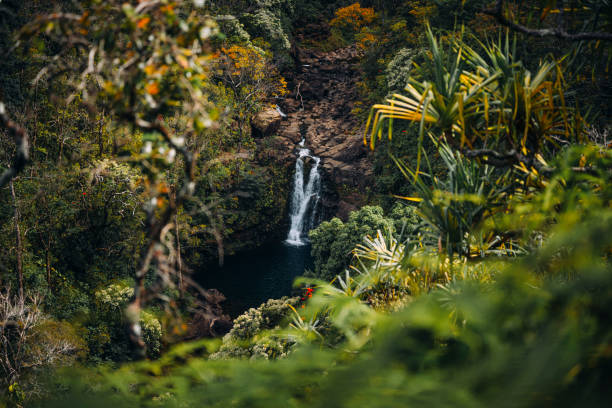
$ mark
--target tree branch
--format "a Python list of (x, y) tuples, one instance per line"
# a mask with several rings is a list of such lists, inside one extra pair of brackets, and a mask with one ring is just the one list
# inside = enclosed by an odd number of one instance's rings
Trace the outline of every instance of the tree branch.
[(174, 200), (169, 200), (167, 207), (158, 219), (153, 222), (155, 209), (147, 210), (147, 217), (150, 221), (148, 227), (149, 242), (141, 257), (141, 261), (135, 276), (136, 279), (133, 298), (126, 310), (126, 316), (129, 323), (128, 330), (132, 343), (138, 347), (138, 351), (143, 357), (146, 351), (146, 347), (142, 337), (142, 331), (139, 321), (141, 307), (146, 297), (145, 284), (145, 277), (153, 261), (158, 261), (163, 258), (161, 246), (165, 234), (168, 230), (167, 226), (171, 223), (172, 219), (184, 202), (192, 196), (195, 190), (195, 155), (184, 147), (176, 143), (170, 131), (159, 116), (154, 122), (148, 122), (136, 116), (131, 119), (135, 125), (144, 130), (155, 131), (161, 134), (165, 141), (183, 157), (185, 164), (184, 170), (185, 174), (184, 184)]
[[(534, 168), (540, 173), (548, 175), (552, 174), (556, 169), (545, 165), (533, 158), (528, 157), (513, 150), (506, 153), (500, 153), (494, 150), (488, 149), (477, 149), (473, 150), (466, 150), (461, 152), (468, 158), (480, 158), (484, 164), (490, 165), (496, 167), (510, 167), (522, 163), (528, 168)], [(573, 172), (580, 173), (597, 175), (597, 168), (589, 166), (575, 166), (570, 168)]]
[(508, 167), (521, 162), (531, 164), (532, 161), (514, 150), (505, 153), (501, 153), (491, 149), (475, 149), (473, 150), (466, 150), (463, 152), (466, 157), (471, 158), (481, 158), (485, 164), (489, 164), (496, 167)]
[(527, 35), (541, 37), (555, 37), (561, 39), (572, 41), (595, 40), (612, 41), (612, 33), (602, 32), (589, 32), (569, 33), (561, 26), (555, 28), (535, 29), (524, 26), (509, 19), (504, 14), (503, 10), (504, 0), (497, 0), (495, 6), (491, 8), (483, 10), (483, 13), (494, 17), (501, 24), (508, 27), (513, 30)]
[(11, 180), (21, 171), (29, 161), (29, 138), (26, 129), (10, 119), (6, 112), (4, 104), (0, 102), (0, 126), (6, 128), (14, 140), (16, 146), (16, 150), (10, 166), (0, 177), (0, 188), (4, 187)]

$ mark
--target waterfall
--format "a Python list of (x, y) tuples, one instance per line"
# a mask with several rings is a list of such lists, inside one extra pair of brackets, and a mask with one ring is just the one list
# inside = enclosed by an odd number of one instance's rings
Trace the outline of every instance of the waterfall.
[[(314, 226), (317, 207), (320, 197), (321, 183), (319, 169), (320, 158), (310, 154), (310, 150), (304, 147), (305, 141), (302, 139), (296, 163), (294, 181), (294, 187), (291, 199), (290, 214), (290, 229), (287, 238), (285, 242), (290, 245), (299, 246), (306, 244), (305, 234)], [(306, 158), (312, 158), (313, 164), (305, 181), (304, 176), (304, 165)]]

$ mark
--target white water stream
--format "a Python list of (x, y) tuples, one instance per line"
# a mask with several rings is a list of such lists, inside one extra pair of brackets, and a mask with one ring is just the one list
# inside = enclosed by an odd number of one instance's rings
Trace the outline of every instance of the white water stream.
[[(290, 216), (290, 229), (285, 243), (296, 246), (306, 245), (307, 241), (306, 234), (314, 225), (317, 206), (320, 198), (321, 188), (321, 177), (319, 171), (320, 158), (310, 154), (310, 150), (304, 147), (305, 142), (304, 138), (300, 143), (294, 179), (294, 187), (291, 199)], [(311, 158), (313, 162), (306, 180), (304, 176), (304, 165), (306, 158)]]

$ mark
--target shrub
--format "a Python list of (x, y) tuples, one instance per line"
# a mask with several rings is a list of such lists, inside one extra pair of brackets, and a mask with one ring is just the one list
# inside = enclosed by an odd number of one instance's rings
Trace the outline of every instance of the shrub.
[(284, 297), (280, 299), (271, 299), (256, 308), (252, 308), (234, 320), (234, 327), (223, 339), (223, 344), (217, 352), (211, 355), (211, 359), (246, 358), (274, 358), (286, 356), (294, 342), (275, 336), (260, 336), (265, 332), (276, 328), (290, 315), (292, 308), (297, 306), (299, 302), (299, 297)]
[(219, 27), (220, 31), (226, 36), (226, 41), (231, 44), (242, 44), (247, 43), (251, 40), (251, 36), (249, 34), (245, 29), (238, 19), (232, 16), (227, 16), (227, 18), (219, 21)]
[(273, 52), (275, 61), (282, 66), (287, 65), (291, 62), (291, 58), (289, 54), (291, 47), (289, 22), (288, 17), (291, 13), (292, 9), (288, 1), (280, 0), (282, 1), (258, 1), (258, 5), (254, 13), (246, 13), (241, 16), (241, 20), (252, 38), (261, 37), (270, 45)]
[(126, 283), (113, 283), (106, 287), (95, 292), (95, 298), (100, 308), (108, 312), (116, 312), (121, 310), (127, 303), (133, 295), (134, 291), (133, 287), (132, 287)]
[(399, 233), (404, 229), (404, 236), (408, 236), (415, 231), (418, 221), (411, 206), (399, 205), (391, 213), (390, 217), (385, 217), (382, 207), (372, 206), (366, 206), (357, 211), (351, 213), (346, 224), (337, 218), (324, 222), (309, 234), (312, 246), (312, 254), (315, 266), (314, 276), (322, 280), (331, 281), (349, 265), (353, 256), (352, 252), (356, 245), (361, 243), (366, 235), (374, 236), (378, 230)]
[(161, 348), (162, 329), (160, 321), (151, 313), (147, 311), (142, 311), (140, 317), (140, 323), (142, 331), (142, 336), (147, 348), (147, 353), (149, 356), (154, 358), (160, 356)]
[(387, 86), (391, 92), (403, 90), (406, 86), (411, 75), (413, 67), (412, 65), (413, 61), (418, 54), (418, 51), (410, 48), (402, 48), (394, 55), (385, 72), (387, 81)]
[(19, 299), (12, 296), (8, 292), (0, 292), (0, 403), (6, 395), (4, 391), (8, 390), (8, 397), (18, 405), (35, 395), (41, 396), (47, 393), (41, 385), (42, 379), (49, 369), (70, 365), (79, 357), (81, 357), (86, 349), (85, 343), (73, 326), (66, 322), (54, 321), (43, 314), (40, 307), (42, 300), (38, 297), (32, 297), (28, 299)]
[[(96, 308), (88, 327), (88, 340), (92, 358), (96, 359), (127, 360), (131, 359), (131, 350), (126, 328), (124, 310), (134, 293), (133, 287), (126, 282), (116, 282), (96, 291), (95, 296)], [(161, 348), (162, 327), (158, 319), (149, 311), (142, 311), (139, 321), (141, 327), (143, 340), (146, 344), (148, 356), (154, 358), (160, 355)]]
[[(412, 182), (416, 189), (419, 198), (407, 198), (411, 200), (419, 200), (418, 214), (424, 221), (424, 238), (432, 246), (437, 245), (439, 251), (445, 250), (448, 255), (458, 254), (464, 256), (482, 256), (491, 248), (489, 240), (497, 243), (498, 239), (491, 236), (485, 238), (478, 234), (477, 229), (482, 222), (493, 214), (503, 210), (511, 190), (508, 181), (508, 174), (500, 174), (492, 167), (469, 160), (440, 142), (438, 151), (446, 167), (446, 175), (437, 177), (430, 165), (427, 173), (421, 172), (420, 177), (415, 177), (415, 172), (398, 159), (397, 164), (407, 179)], [(480, 245), (472, 245), (480, 239)]]
[(373, 22), (375, 15), (373, 8), (362, 8), (359, 2), (339, 9), (335, 12), (335, 18), (331, 20), (330, 25), (335, 28), (339, 29), (344, 32), (354, 32), (358, 31), (363, 27)]

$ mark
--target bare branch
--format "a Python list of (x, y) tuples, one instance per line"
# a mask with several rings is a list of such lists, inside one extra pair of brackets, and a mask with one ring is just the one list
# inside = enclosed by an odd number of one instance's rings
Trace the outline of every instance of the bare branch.
[(522, 162), (531, 164), (531, 160), (514, 150), (505, 153), (501, 153), (492, 149), (476, 149), (472, 150), (467, 150), (463, 152), (466, 157), (471, 158), (481, 158), (487, 164), (497, 167), (508, 167)]
[(25, 128), (10, 119), (6, 112), (4, 104), (0, 102), (0, 125), (8, 130), (10, 135), (13, 137), (16, 147), (15, 155), (10, 166), (0, 177), (0, 188), (4, 186), (16, 176), (25, 166), (29, 161), (29, 139), (28, 134)]
[[(481, 159), (483, 163), (496, 167), (510, 167), (522, 163), (528, 168), (535, 168), (539, 173), (546, 174), (550, 174), (554, 173), (556, 169), (545, 165), (533, 158), (528, 157), (513, 150), (506, 153), (502, 153), (489, 149), (477, 149), (473, 150), (466, 150), (462, 153), (469, 158), (477, 158)], [(588, 166), (584, 167), (572, 167), (571, 170), (577, 173), (596, 174), (596, 168)]]
[(164, 263), (163, 244), (164, 235), (172, 225), (172, 220), (183, 203), (192, 196), (195, 190), (195, 154), (176, 143), (170, 130), (165, 125), (160, 116), (153, 122), (149, 122), (137, 117), (131, 119), (135, 125), (144, 130), (155, 131), (161, 134), (165, 141), (173, 148), (182, 155), (185, 163), (185, 177), (184, 184), (174, 200), (170, 200), (167, 207), (160, 217), (153, 221), (153, 210), (148, 215), (149, 221), (148, 228), (149, 242), (141, 258), (141, 262), (135, 276), (134, 296), (126, 310), (126, 316), (129, 322), (128, 330), (132, 343), (137, 346), (140, 354), (144, 355), (146, 350), (139, 321), (141, 305), (146, 301), (147, 295), (145, 291), (145, 277), (152, 263), (159, 265)]
[(513, 30), (527, 35), (541, 37), (554, 37), (565, 40), (574, 41), (595, 40), (612, 41), (612, 33), (604, 32), (589, 32), (569, 33), (561, 26), (555, 28), (535, 29), (524, 26), (507, 18), (504, 13), (504, 0), (497, 0), (494, 7), (483, 10), (483, 13), (494, 17), (501, 24), (508, 27)]

